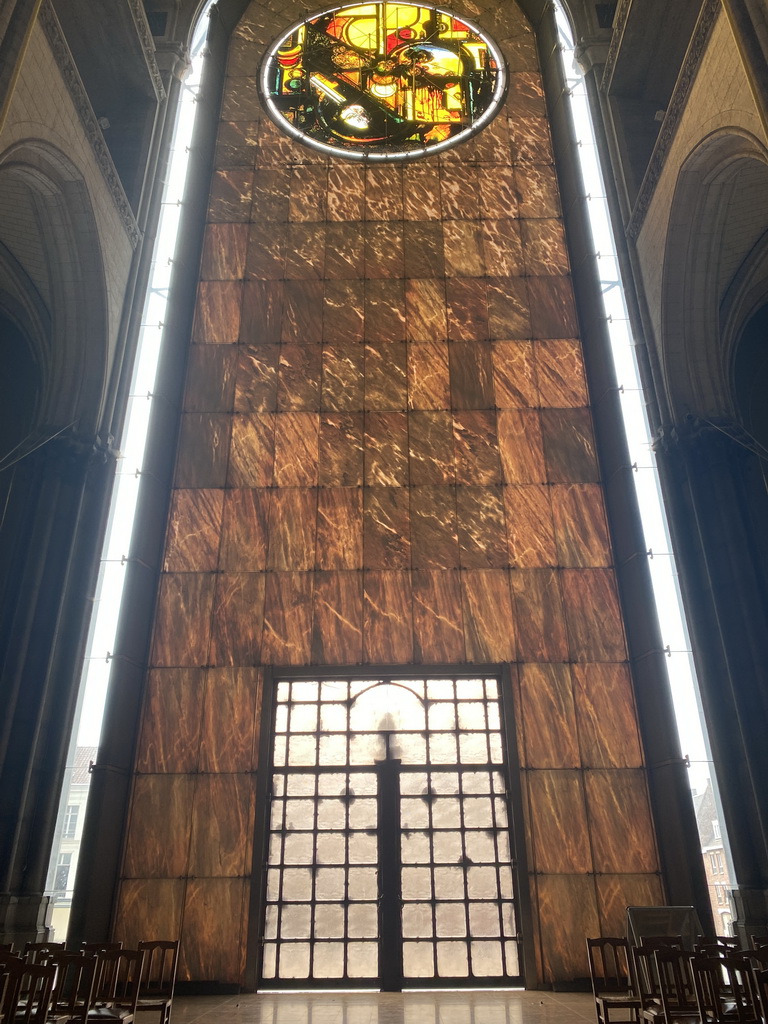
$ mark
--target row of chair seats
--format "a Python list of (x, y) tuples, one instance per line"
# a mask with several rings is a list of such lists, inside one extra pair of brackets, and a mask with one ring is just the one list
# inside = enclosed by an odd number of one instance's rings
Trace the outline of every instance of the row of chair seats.
[(121, 943), (86, 944), (78, 951), (67, 950), (64, 943), (28, 943), (22, 955), (6, 948), (0, 951), (0, 1024), (131, 1024), (138, 1010), (159, 1012), (159, 1024), (169, 1024), (175, 982), (179, 945), (177, 941), (154, 940), (139, 943), (137, 949), (123, 949)]

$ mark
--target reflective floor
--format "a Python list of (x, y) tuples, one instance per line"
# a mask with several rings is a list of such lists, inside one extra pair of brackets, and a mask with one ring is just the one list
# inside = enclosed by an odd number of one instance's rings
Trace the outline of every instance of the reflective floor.
[[(220, 997), (206, 996), (178, 998), (174, 1000), (172, 1024), (217, 1024), (220, 1020), (233, 1024), (595, 1024), (594, 1002), (590, 994), (495, 990), (491, 991), (380, 993), (357, 992), (353, 993), (293, 992), (267, 993)], [(145, 1024), (144, 1015), (139, 1015), (137, 1024)]]

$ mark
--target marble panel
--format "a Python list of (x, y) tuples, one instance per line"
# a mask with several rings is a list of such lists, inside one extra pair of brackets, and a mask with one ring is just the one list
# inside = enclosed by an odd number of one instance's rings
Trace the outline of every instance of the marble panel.
[(253, 175), (252, 169), (245, 167), (235, 167), (230, 169), (214, 171), (212, 180), (207, 218), (208, 222), (245, 222), (249, 219), (251, 203), (251, 191)]
[(215, 154), (215, 166), (222, 169), (241, 167), (253, 168), (258, 140), (259, 124), (253, 121), (231, 122), (221, 121), (219, 126)]
[(534, 360), (534, 344), (526, 341), (497, 341), (492, 344), (493, 375), (496, 406), (500, 409), (519, 408), (533, 408), (539, 405), (536, 372)]
[(571, 281), (570, 277), (547, 276), (549, 277), (531, 277), (527, 279), (530, 308), (530, 318), (532, 330), (532, 336), (538, 339), (552, 339), (577, 336), (578, 328)]
[(363, 659), (367, 663), (404, 665), (413, 661), (413, 637), (411, 576), (410, 572), (389, 570), (379, 571), (368, 570), (364, 573), (363, 624)]
[(277, 407), (279, 411), (319, 411), (320, 404), (321, 352), (320, 345), (307, 345), (285, 344), (280, 346), (279, 361), (279, 373), (277, 399)]
[(552, 569), (517, 569), (510, 574), (518, 632), (518, 656), (520, 661), (563, 661), (568, 659), (568, 646), (562, 600), (557, 572)]
[(414, 636), (414, 658), (417, 663), (454, 664), (463, 662), (465, 658), (460, 582), (458, 572), (424, 570), (412, 573)]
[(358, 572), (318, 572), (315, 576), (311, 654), (312, 664), (347, 665), (360, 663), (362, 659), (362, 575)]
[(147, 674), (136, 765), (138, 773), (192, 773), (198, 770), (201, 724), (201, 696), (204, 691), (204, 671), (197, 668), (150, 669)]
[[(222, 119), (231, 122), (250, 120), (253, 116), (254, 109), (258, 109), (259, 101), (259, 91), (256, 77), (247, 75), (246, 70), (253, 71), (253, 60), (250, 68), (241, 68), (236, 71), (230, 59), (227, 70), (228, 72), (223, 93), (221, 112)], [(246, 61), (240, 61), (242, 65)]]
[(437, 163), (420, 161), (408, 164), (404, 169), (404, 214), (406, 219), (417, 221), (438, 220), (442, 218), (440, 199), (440, 181)]
[(322, 375), (321, 410), (330, 412), (362, 411), (364, 404), (364, 347), (354, 344), (340, 344), (336, 345), (324, 345), (322, 353)]
[(249, 883), (241, 879), (231, 878), (196, 878), (187, 882), (177, 977), (179, 981), (214, 981), (220, 984), (238, 984), (242, 980), (240, 960), (242, 929), (246, 906), (246, 896), (250, 889)]
[(282, 282), (248, 280), (243, 287), (243, 298), (239, 340), (242, 344), (257, 345), (276, 343), (280, 341), (284, 298), (284, 286)]
[(545, 116), (515, 112), (508, 119), (512, 158), (514, 163), (529, 163), (540, 164), (553, 162), (552, 150), (548, 122)]
[(191, 345), (190, 350), (184, 401), (184, 412), (229, 412), (233, 406), (237, 360), (237, 349), (233, 346), (205, 345)]
[(557, 558), (549, 487), (545, 485), (520, 485), (514, 484), (503, 487), (510, 563), (515, 568), (533, 568), (557, 565)]
[(403, 220), (403, 168), (401, 163), (388, 166), (373, 166), (369, 163), (366, 167), (365, 207), (365, 219), (371, 221), (394, 220)]
[(326, 234), (325, 275), (326, 279), (362, 279), (365, 275), (365, 236), (362, 223), (337, 222), (328, 224)]
[(404, 282), (400, 280), (369, 279), (365, 283), (365, 339), (372, 342), (396, 342), (406, 339), (406, 314)]
[(262, 703), (263, 669), (254, 667), (208, 669), (206, 683), (200, 756), (200, 764), (202, 772), (250, 772), (256, 767), (258, 759), (259, 722)]
[(517, 277), (526, 273), (528, 255), (522, 244), (519, 221), (508, 218), (495, 218), (482, 221), (483, 245), (488, 272), (498, 278), (504, 276)]
[(262, 644), (262, 661), (266, 664), (289, 665), (303, 665), (309, 663), (311, 644), (312, 620), (312, 599), (313, 573), (287, 572), (283, 573), (271, 573), (267, 575), (265, 611), (264, 616), (264, 632)]
[(599, 481), (599, 471), (596, 458), (590, 411), (586, 408), (573, 409), (541, 409), (542, 436), (547, 466), (547, 479), (554, 483), (593, 483)]
[(334, 488), (320, 488), (318, 495), (318, 518), (316, 564), (319, 570), (352, 570), (361, 569), (363, 564), (363, 523), (362, 490), (357, 487), (338, 487)]
[(515, 181), (513, 168), (501, 164), (480, 165), (477, 169), (480, 207), (480, 215), (484, 218), (496, 219), (517, 217), (518, 197)]
[(330, 413), (321, 415), (318, 452), (318, 480), (321, 487), (349, 487), (363, 485), (363, 413)]
[(551, 491), (553, 512), (559, 565), (567, 567), (609, 566), (612, 560), (601, 487), (596, 484), (575, 484), (571, 485), (553, 485)]
[(256, 158), (256, 168), (289, 168), (293, 164), (303, 164), (309, 162), (317, 162), (305, 157), (307, 147), (303, 147), (298, 143), (293, 142), (289, 136), (268, 119), (264, 118), (261, 123)]
[(457, 342), (449, 345), (451, 401), (453, 410), (490, 410), (496, 407), (494, 391), (491, 345), (487, 342)]
[(324, 277), (325, 261), (326, 237), (325, 223), (292, 222), (287, 225), (285, 264), (285, 279), (304, 280), (318, 279)]
[(553, 165), (528, 163), (514, 168), (515, 185), (519, 204), (519, 216), (526, 218), (544, 218), (559, 217), (561, 213), (556, 175)]
[(406, 277), (423, 279), (442, 277), (445, 273), (445, 263), (443, 245), (443, 228), (440, 222), (421, 220), (405, 221), (404, 228), (404, 271)]
[(201, 267), (201, 280), (226, 281), (243, 279), (245, 272), (245, 261), (248, 236), (248, 226), (244, 224), (220, 223), (206, 226)]
[[(478, 163), (478, 168), (483, 165), (504, 165), (509, 163), (509, 134), (505, 116), (501, 116), (493, 119), (484, 130), (474, 138), (475, 157)], [(505, 27), (509, 25), (505, 16)]]
[(588, 814), (595, 868), (599, 873), (648, 873), (658, 870), (658, 865), (644, 769), (592, 770), (586, 774), (586, 790)]
[(320, 414), (307, 412), (288, 412), (275, 414), (275, 457), (274, 480), (276, 487), (289, 487), (316, 486), (318, 482), (318, 451)]
[(506, 483), (519, 484), (544, 483), (547, 477), (539, 412), (532, 410), (500, 410), (497, 416), (497, 424), (499, 447), (503, 478)]
[(364, 460), (364, 481), (367, 486), (405, 486), (408, 482), (408, 414), (397, 412), (366, 412), (365, 417)]
[(216, 594), (213, 609), (213, 623), (211, 647), (209, 661), (212, 666), (245, 666), (257, 664), (259, 660), (261, 636), (260, 624), (264, 606), (265, 578), (264, 573), (240, 572), (219, 573), (216, 578)]
[(440, 341), (432, 342), (408, 343), (408, 407), (412, 410), (447, 410), (450, 406), (450, 391), (448, 343)]
[(172, 495), (163, 572), (208, 571), (215, 569), (218, 555), (219, 535), (221, 527), (224, 491), (220, 490), (197, 489), (193, 490), (175, 490)]
[(405, 411), (407, 404), (407, 347), (404, 341), (387, 343), (370, 343), (365, 345), (365, 410), (394, 410)]
[(536, 370), (542, 405), (554, 407), (572, 407), (587, 406), (589, 402), (580, 344), (574, 340), (545, 340), (535, 343)]
[(598, 876), (596, 880), (599, 913), (602, 935), (622, 935), (626, 932), (627, 906), (663, 906), (665, 902), (661, 880), (657, 874), (643, 874), (633, 875), (622, 873), (614, 875), (607, 874)]
[(305, 344), (320, 344), (322, 340), (322, 319), (324, 288), (322, 281), (306, 280), (294, 280), (285, 282), (284, 291), (284, 304), (282, 321), (281, 340), (285, 342), (293, 342)]
[(175, 936), (180, 934), (183, 903), (186, 883), (185, 879), (124, 879), (120, 882), (115, 921), (112, 937), (115, 941), (122, 941), (125, 949), (135, 949), (145, 935), (162, 935)]
[(535, 770), (527, 773), (531, 811), (534, 851), (534, 869), (543, 874), (576, 873), (593, 871), (586, 811), (583, 774), (575, 770)]
[(209, 574), (186, 573), (182, 574), (165, 574), (161, 576), (155, 621), (153, 646), (150, 664), (154, 666), (199, 666), (207, 664), (210, 633), (210, 620), (213, 601), (215, 577)]
[(594, 877), (564, 874), (539, 877), (537, 883), (539, 923), (543, 956), (543, 978), (545, 982), (581, 979), (589, 976), (584, 937), (598, 935), (600, 924), (597, 910)]
[(468, 570), (461, 570), (462, 605), (467, 661), (472, 662), (510, 662), (515, 660), (515, 629), (509, 583), (509, 572), (500, 569)]
[(530, 769), (570, 769), (580, 767), (578, 732), (569, 666), (565, 664), (522, 664), (519, 668), (520, 705), (523, 725), (524, 743), (523, 764)]
[(236, 412), (255, 413), (264, 413), (276, 411), (277, 405), (278, 366), (280, 355), (280, 346), (276, 344), (264, 345), (240, 346), (238, 352), (237, 376), (234, 395), (234, 408)]
[(287, 222), (289, 215), (289, 200), (291, 184), (291, 169), (287, 167), (258, 168), (253, 172), (251, 222), (256, 223), (267, 222), (272, 223)]
[(403, 221), (366, 221), (365, 226), (365, 278), (399, 278), (404, 276), (404, 254)]
[(456, 467), (456, 480), (458, 484), (491, 485), (500, 483), (500, 465), (495, 412), (478, 410), (466, 410), (453, 413), (454, 446)]
[(328, 280), (325, 285), (322, 332), (324, 341), (328, 343), (342, 344), (362, 342), (364, 334), (364, 281)]
[(219, 566), (225, 570), (256, 571), (266, 568), (269, 514), (272, 492), (269, 487), (244, 489), (234, 488), (225, 491)]
[(364, 564), (365, 569), (408, 569), (411, 563), (410, 515), (408, 489), (397, 487), (365, 487), (364, 492), (364, 534), (363, 538)]
[(419, 569), (457, 569), (460, 564), (456, 515), (456, 496), (454, 487), (417, 486), (410, 488), (410, 498), (412, 553), (413, 567)]
[(410, 465), (410, 484), (415, 485), (453, 483), (455, 479), (454, 460), (453, 421), (451, 414), (446, 411), (413, 411), (408, 416), (408, 434)]
[(255, 775), (241, 775), (215, 774), (199, 776), (195, 789), (189, 859), (189, 873), (194, 877), (236, 877), (248, 874), (251, 867), (247, 859), (251, 844), (249, 839), (253, 832), (255, 801)]
[(135, 775), (122, 875), (133, 878), (178, 877), (187, 874), (189, 838), (195, 775)]
[(608, 569), (567, 569), (562, 571), (561, 578), (565, 605), (571, 656), (576, 662), (621, 662), (627, 657), (617, 591), (613, 572)]
[(201, 281), (198, 287), (198, 293), (192, 340), (196, 344), (232, 344), (237, 342), (240, 330), (241, 306), (243, 287), (239, 281), (217, 281)]
[(321, 221), (326, 219), (326, 196), (328, 192), (328, 167), (321, 164), (316, 166), (305, 166), (292, 168), (290, 183), (289, 204), (289, 217), (291, 221)]
[(476, 166), (462, 163), (442, 163), (440, 169), (440, 201), (443, 220), (463, 219), (467, 220), (476, 219), (480, 216), (479, 191)]
[[(236, 414), (232, 419), (232, 438), (227, 482), (230, 487), (262, 487), (271, 486), (273, 479), (275, 436), (275, 414), (266, 414), (244, 415)], [(309, 414), (281, 414), (284, 416)]]
[[(443, 239), (445, 259), (445, 274), (454, 277), (483, 277), (486, 272), (486, 265), (480, 227), (480, 222), (467, 220), (448, 220), (443, 223)], [(488, 266), (497, 271), (491, 262)]]
[(630, 768), (642, 766), (642, 755), (629, 670), (627, 664), (583, 663), (572, 666), (582, 761), (588, 768)]
[(569, 274), (570, 269), (562, 221), (558, 219), (538, 219), (534, 220), (524, 219), (521, 224), (526, 270), (532, 276), (557, 275)]
[(452, 278), (447, 293), (447, 321), (448, 337), (454, 341), (486, 340), (489, 336), (487, 289), (487, 282), (482, 279), (470, 279)]
[(317, 510), (317, 488), (289, 488), (274, 488), (271, 506), (267, 568), (271, 570), (288, 571), (311, 570), (314, 566), (316, 538)]
[(285, 273), (288, 227), (287, 222), (265, 221), (252, 222), (249, 229), (245, 276), (250, 279), (261, 280), (280, 280), (285, 277)]
[(356, 165), (340, 160), (331, 160), (328, 167), (327, 214), (329, 221), (360, 221), (364, 219), (365, 205), (365, 168), (361, 165)]
[(456, 489), (456, 498), (461, 568), (502, 568), (508, 566), (508, 557), (502, 491), (501, 487), (471, 487), (463, 486)]
[(491, 339), (502, 339), (506, 340), (527, 339), (531, 337), (531, 318), (527, 288), (528, 279), (509, 277), (504, 278), (489, 278), (487, 284), (489, 332)]
[(407, 279), (405, 283), (406, 333), (408, 341), (430, 341), (441, 340), (447, 336), (446, 308), (446, 287), (444, 279)]
[(541, 76), (535, 72), (516, 72), (509, 75), (507, 103), (510, 109), (520, 114), (527, 115), (546, 116), (546, 107)]

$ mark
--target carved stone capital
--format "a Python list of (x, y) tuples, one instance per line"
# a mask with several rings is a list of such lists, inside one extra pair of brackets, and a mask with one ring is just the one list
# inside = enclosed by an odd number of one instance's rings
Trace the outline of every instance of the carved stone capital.
[(707, 419), (690, 416), (680, 423), (664, 425), (659, 430), (653, 443), (653, 448), (657, 453), (673, 456), (684, 455), (705, 447), (709, 449), (720, 447), (726, 450), (737, 448), (741, 450), (754, 450), (754, 441), (741, 425), (726, 417)]

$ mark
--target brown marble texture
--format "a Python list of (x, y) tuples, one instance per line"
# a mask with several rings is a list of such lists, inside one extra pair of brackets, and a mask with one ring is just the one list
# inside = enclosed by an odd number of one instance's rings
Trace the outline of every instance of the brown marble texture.
[(265, 222), (272, 223), (287, 222), (289, 214), (289, 199), (291, 183), (291, 169), (286, 167), (277, 168), (257, 168), (253, 175), (252, 190), (253, 196), (250, 222), (255, 225)]
[(444, 161), (440, 168), (440, 193), (441, 211), (443, 220), (468, 219), (477, 219), (479, 215), (477, 169), (472, 164), (458, 163), (453, 165)]
[(229, 169), (214, 171), (211, 187), (207, 220), (211, 222), (245, 222), (249, 219), (251, 202), (251, 187), (253, 172), (250, 168), (237, 167)]
[(405, 410), (407, 405), (407, 346), (405, 341), (386, 343), (368, 343), (365, 347), (365, 408), (369, 410)]
[(569, 567), (608, 566), (612, 561), (601, 488), (596, 484), (574, 484), (570, 485), (553, 485), (551, 489), (552, 504), (559, 565)]
[[(227, 480), (230, 487), (263, 487), (271, 485), (273, 481), (276, 415), (269, 413), (251, 415), (236, 414), (231, 420), (232, 434)], [(289, 415), (311, 415), (309, 414), (282, 414), (282, 418)]]
[(364, 265), (366, 278), (381, 278), (390, 279), (404, 277), (404, 230), (402, 221), (370, 221), (365, 222), (365, 260)]
[(569, 665), (560, 663), (528, 663), (519, 666), (519, 699), (522, 718), (524, 742), (521, 760), (525, 767), (536, 769), (570, 769), (580, 767), (580, 758), (577, 723)]
[[(500, 116), (493, 119), (483, 131), (472, 139), (475, 157), (478, 162), (478, 172), (483, 164), (500, 165), (505, 165), (509, 163), (509, 136), (505, 117)], [(501, 20), (506, 30), (509, 25), (509, 18), (506, 10)]]
[(362, 659), (362, 617), (363, 613), (362, 574), (358, 572), (317, 572), (315, 576), (311, 648), (311, 659), (313, 664), (332, 665), (359, 663)]
[(202, 280), (198, 287), (198, 296), (192, 338), (194, 344), (234, 344), (238, 340), (240, 329), (243, 286), (240, 281), (230, 280)]
[(258, 109), (259, 99), (258, 86), (256, 76), (248, 75), (248, 71), (253, 71), (253, 67), (249, 68), (244, 67), (245, 61), (240, 60), (241, 67), (236, 70), (232, 62), (228, 62), (228, 72), (222, 98), (221, 117), (228, 121), (234, 122), (246, 120), (253, 116), (254, 109)]
[(238, 167), (253, 167), (258, 138), (258, 123), (251, 121), (236, 122), (221, 122), (216, 143), (215, 160), (216, 166), (222, 169)]
[(496, 406), (490, 342), (473, 342), (455, 342), (449, 345), (451, 403), (454, 410), (490, 410)]
[(508, 119), (512, 157), (514, 163), (526, 163), (531, 162), (536, 164), (549, 163), (553, 162), (549, 129), (546, 118), (543, 114), (537, 115), (515, 110)]
[(587, 406), (588, 396), (580, 344), (574, 340), (543, 340), (535, 344), (536, 370), (542, 405), (554, 407)]
[(562, 570), (561, 576), (571, 657), (578, 662), (621, 662), (627, 657), (614, 573), (607, 569)]
[(546, 108), (541, 77), (537, 72), (515, 72), (509, 75), (507, 101), (509, 108), (523, 114), (541, 116), (546, 116)]
[(456, 482), (460, 484), (491, 485), (500, 482), (500, 459), (496, 425), (496, 414), (490, 411), (474, 410), (464, 410), (453, 413), (454, 448), (456, 471)]
[(259, 662), (261, 637), (260, 623), (264, 606), (265, 578), (264, 573), (242, 572), (229, 572), (217, 574), (213, 616), (212, 635), (209, 662), (215, 666), (241, 666), (254, 665)]
[(527, 218), (541, 218), (558, 217), (561, 211), (555, 171), (553, 165), (528, 163), (514, 168), (515, 185), (519, 206), (519, 216)]
[(446, 288), (444, 279), (407, 279), (405, 283), (406, 325), (406, 336), (408, 340), (416, 342), (441, 340), (447, 336), (446, 307)]
[(421, 570), (412, 574), (413, 597), (414, 658), (417, 663), (449, 664), (463, 662), (465, 655), (459, 574), (451, 571)]
[(528, 294), (529, 279), (519, 278), (492, 277), (488, 279), (488, 312), (489, 334), (492, 339), (514, 340), (519, 339), (523, 340), (532, 337), (530, 304)]
[(160, 774), (135, 776), (131, 805), (130, 818), (122, 875), (131, 878), (159, 877), (174, 878), (188, 873), (188, 841), (195, 783), (195, 775)]
[(600, 873), (622, 872), (633, 873), (645, 873), (657, 870), (658, 866), (644, 770), (640, 769), (610, 770), (594, 770), (586, 773), (586, 796), (595, 868)]
[(312, 167), (293, 167), (291, 172), (289, 199), (289, 217), (291, 221), (318, 221), (325, 220), (326, 212), (326, 197), (328, 193), (328, 169), (324, 164)]
[(237, 877), (250, 873), (251, 837), (253, 833), (255, 801), (255, 775), (217, 773), (210, 775), (201, 775), (197, 780), (194, 793), (191, 836), (189, 847), (189, 874), (194, 877)]
[(562, 221), (554, 219), (521, 220), (521, 226), (526, 270), (532, 276), (569, 274), (570, 269)]
[(397, 412), (366, 412), (365, 417), (364, 460), (364, 481), (367, 486), (405, 486), (408, 481), (408, 414)]
[(601, 935), (622, 935), (626, 929), (626, 907), (631, 906), (663, 906), (665, 902), (660, 878), (654, 874), (623, 874), (605, 874), (597, 877), (596, 882), (601, 929)]
[(247, 224), (210, 224), (206, 227), (201, 266), (201, 281), (229, 281), (243, 279), (245, 272), (245, 263), (249, 229)]
[(447, 289), (447, 323), (448, 337), (453, 341), (486, 340), (489, 336), (487, 282), (483, 279), (461, 278), (452, 278)]
[(269, 514), (272, 491), (268, 488), (255, 488), (243, 489), (237, 488), (225, 491), (219, 563), (221, 569), (248, 571), (262, 570), (266, 567)]
[(200, 666), (207, 663), (210, 633), (210, 620), (214, 591), (214, 579), (212, 575), (197, 573), (166, 573), (161, 576), (155, 621), (153, 646), (150, 664), (154, 666)]
[(572, 665), (572, 671), (582, 757), (582, 763), (588, 768), (621, 768), (640, 767), (643, 763), (629, 669), (626, 664), (585, 663)]
[(309, 663), (311, 638), (313, 574), (299, 572), (267, 573), (262, 652), (263, 664), (302, 665)]
[(521, 276), (527, 271), (528, 255), (522, 244), (519, 221), (507, 218), (495, 218), (482, 221), (483, 245), (488, 273), (497, 278), (507, 275), (513, 277)]
[(552, 569), (515, 569), (510, 575), (517, 625), (518, 658), (522, 661), (559, 661), (568, 659), (568, 645), (558, 573)]
[(532, 568), (557, 565), (557, 561), (550, 495), (550, 490), (546, 485), (508, 485), (503, 488), (510, 564), (516, 568)]
[(368, 279), (365, 283), (365, 337), (367, 341), (388, 343), (405, 340), (406, 336), (405, 292), (403, 280)]
[(404, 214), (406, 219), (416, 221), (441, 220), (440, 191), (440, 183), (438, 165), (435, 161), (415, 161), (405, 166), (403, 178), (404, 186)]
[(501, 409), (526, 407), (531, 408), (538, 406), (539, 402), (534, 356), (534, 343), (523, 341), (497, 341), (492, 344), (494, 390), (496, 406)]
[(547, 982), (589, 977), (584, 937), (600, 935), (600, 923), (596, 905), (595, 882), (591, 876), (558, 874), (539, 877), (537, 881), (538, 911), (543, 963), (543, 980)]
[(316, 488), (286, 488), (275, 488), (272, 497), (269, 530), (269, 544), (267, 569), (280, 571), (301, 570), (307, 571), (314, 567), (318, 499)]
[(366, 167), (365, 204), (365, 219), (369, 221), (403, 220), (403, 164), (395, 164), (388, 166), (371, 166), (369, 163)]
[(534, 870), (545, 874), (578, 873), (593, 871), (586, 811), (583, 775), (579, 770), (528, 770), (526, 777), (531, 810), (534, 850)]
[(456, 503), (461, 567), (473, 569), (502, 568), (508, 566), (508, 555), (502, 489), (498, 487), (483, 487), (461, 486), (456, 488)]
[(365, 275), (365, 238), (364, 227), (361, 223), (338, 222), (329, 224), (326, 231), (325, 278), (329, 280), (362, 279)]
[(386, 570), (382, 571), (366, 570), (363, 577), (363, 658), (366, 663), (403, 665), (413, 660), (413, 637), (411, 576), (410, 572)]
[(243, 286), (241, 319), (239, 339), (241, 343), (248, 345), (257, 345), (274, 344), (280, 341), (281, 336), (282, 316), (285, 289), (282, 281), (273, 281), (247, 280)]
[(324, 287), (323, 280), (286, 280), (284, 287), (284, 295), (281, 328), (281, 340), (285, 342), (294, 342), (304, 344), (320, 344), (322, 340), (322, 331)]
[(319, 414), (307, 412), (286, 412), (275, 415), (275, 450), (274, 483), (279, 487), (315, 486), (318, 482), (318, 443), (320, 420)]
[(241, 939), (247, 911), (247, 894), (250, 890), (249, 882), (236, 878), (197, 878), (188, 880), (183, 914), (184, 926), (181, 936), (178, 971), (178, 980), (208, 980), (220, 983), (238, 983), (241, 979), (241, 959), (245, 954), (245, 944)]
[(201, 723), (201, 696), (204, 691), (204, 671), (196, 668), (151, 669), (147, 675), (136, 766), (138, 773), (191, 773), (198, 769)]
[(440, 484), (453, 483), (455, 478), (454, 458), (453, 423), (451, 414), (446, 411), (413, 411), (408, 416), (408, 433), (410, 464), (410, 472), (409, 477), (411, 485)]
[(361, 569), (363, 565), (363, 514), (362, 491), (359, 487), (343, 487), (325, 488), (321, 487), (318, 492), (318, 512), (316, 566), (321, 570)]
[(321, 350), (319, 345), (305, 345), (285, 344), (280, 346), (278, 373), (277, 407), (279, 411), (320, 411)]
[(410, 504), (412, 548), (411, 553), (413, 567), (419, 569), (458, 568), (460, 564), (456, 515), (456, 496), (454, 487), (420, 486), (410, 488)]
[(365, 487), (363, 497), (364, 509), (363, 546), (365, 569), (409, 569), (411, 564), (411, 550), (409, 493), (407, 488), (397, 487)]
[(361, 411), (364, 406), (364, 347), (357, 344), (323, 345), (322, 357), (321, 409), (328, 412)]
[[(480, 226), (480, 222), (468, 220), (446, 220), (443, 225), (445, 272), (449, 277), (483, 277), (486, 272), (486, 260)], [(494, 267), (489, 260), (488, 267)]]
[(222, 518), (224, 492), (220, 490), (197, 489), (173, 491), (172, 495), (163, 572), (199, 572), (212, 570), (216, 567)]
[(364, 218), (365, 202), (365, 168), (361, 165), (357, 165), (339, 160), (330, 162), (328, 169), (327, 213), (329, 221), (360, 221)]
[(361, 412), (352, 413), (330, 413), (321, 415), (318, 448), (318, 479), (321, 487), (347, 487), (363, 485), (363, 428), (364, 418)]
[(180, 935), (182, 912), (186, 881), (180, 878), (168, 879), (143, 879), (123, 879), (120, 884), (114, 925), (111, 938), (116, 941), (122, 941), (125, 949), (136, 948), (145, 935)]
[(191, 345), (190, 350), (184, 401), (184, 412), (229, 412), (233, 407), (237, 361), (237, 349), (233, 346), (205, 345)]
[(447, 410), (450, 406), (449, 346), (445, 341), (432, 342), (408, 343), (408, 407), (412, 410)]
[(466, 570), (461, 570), (462, 606), (467, 660), (471, 662), (510, 662), (515, 660), (515, 628), (509, 582), (509, 573), (505, 570)]
[(443, 226), (439, 221), (415, 220), (405, 222), (403, 226), (404, 236), (404, 275), (410, 278), (440, 278), (446, 273), (443, 243)]
[(591, 483), (599, 481), (599, 471), (595, 454), (594, 441), (590, 411), (586, 409), (541, 409), (542, 434), (549, 481), (555, 483)]
[(362, 342), (364, 334), (364, 291), (365, 285), (363, 281), (341, 280), (327, 280), (325, 284), (325, 289), (322, 319), (322, 335), (325, 342), (335, 344), (342, 344)]
[(205, 695), (202, 710), (202, 731), (200, 749), (200, 767), (203, 772), (250, 772), (257, 766), (260, 717), (262, 702), (263, 669), (251, 667), (211, 668), (206, 673)]
[(538, 339), (551, 339), (576, 336), (578, 329), (570, 277), (545, 276), (547, 277), (528, 277), (527, 282), (530, 307), (530, 320), (532, 336)]
[(236, 412), (256, 413), (276, 411), (277, 405), (278, 369), (281, 347), (276, 343), (266, 345), (241, 345), (238, 349), (237, 375), (234, 392), (234, 408)]
[(517, 216), (518, 198), (513, 167), (502, 164), (492, 165), (481, 165), (477, 168), (480, 209), (481, 216), (488, 219), (511, 218)]

